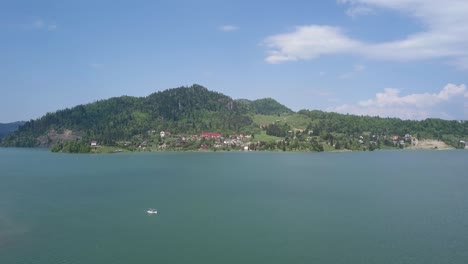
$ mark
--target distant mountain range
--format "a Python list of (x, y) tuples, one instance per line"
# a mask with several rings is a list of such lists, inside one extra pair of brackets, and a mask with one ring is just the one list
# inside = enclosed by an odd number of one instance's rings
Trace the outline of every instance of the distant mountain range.
[(235, 100), (230, 97), (198, 85), (176, 88), (154, 93), (145, 97), (136, 97), (124, 96), (112, 98), (49, 113), (38, 119), (24, 123), (20, 122), (0, 125), (2, 136), (16, 131), (2, 140), (2, 146), (32, 147), (40, 146), (49, 147), (58, 142), (70, 140), (80, 140), (84, 142), (97, 141), (103, 145), (113, 145), (117, 142), (124, 141), (137, 145), (141, 142), (151, 140), (150, 134), (161, 131), (169, 131), (173, 134), (196, 135), (205, 132), (215, 132), (225, 135), (236, 133), (253, 134), (265, 134), (278, 138), (286, 137), (296, 130), (305, 131), (326, 141), (331, 137), (343, 140), (355, 140), (365, 133), (380, 136), (413, 134), (433, 138), (446, 139), (454, 144), (468, 135), (468, 122), (450, 121), (435, 119), (420, 121), (401, 120), (396, 118), (387, 118), (360, 116), (304, 110), (295, 112), (271, 98), (252, 100), (241, 99)]
[(19, 128), (19, 126), (23, 125), (26, 122), (22, 121), (16, 121), (18, 122), (6, 123), (0, 123), (0, 140), (4, 137), (11, 134)]

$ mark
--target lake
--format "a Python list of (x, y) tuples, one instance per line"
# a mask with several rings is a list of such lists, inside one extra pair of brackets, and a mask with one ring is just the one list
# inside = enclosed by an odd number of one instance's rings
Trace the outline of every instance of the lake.
[[(35, 149), (0, 149), (0, 264), (55, 263), (117, 264), (122, 263), (337, 263), (422, 264), (468, 263), (468, 151), (386, 151), (343, 153), (270, 153), (266, 152), (182, 153), (141, 153), (97, 155), (57, 154)], [(147, 208), (157, 208), (158, 215), (147, 215)]]

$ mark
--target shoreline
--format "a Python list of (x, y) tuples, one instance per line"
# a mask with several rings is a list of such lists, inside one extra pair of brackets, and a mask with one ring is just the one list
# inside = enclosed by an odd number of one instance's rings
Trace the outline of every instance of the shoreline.
[[(279, 152), (302, 153), (322, 152), (333, 153), (359, 152), (380, 151), (422, 151), (431, 151), (454, 150), (459, 150), (442, 141), (431, 139), (423, 139), (421, 140), (416, 140), (410, 145), (403, 148), (384, 146), (383, 148), (371, 150), (365, 149), (356, 150), (344, 149), (333, 149), (329, 146), (322, 151), (302, 150), (289, 150), (283, 151), (282, 149), (268, 150), (254, 150), (232, 149), (228, 150), (216, 149), (192, 149), (188, 150), (180, 149), (169, 149), (149, 148), (147, 147), (134, 150), (130, 150), (119, 147), (101, 145), (93, 147), (90, 152), (64, 152), (60, 151), (56, 152), (52, 151), (52, 147), (8, 147), (0, 146), (0, 148), (16, 148), (21, 149), (25, 148), (32, 149), (38, 149), (47, 150), (54, 153), (81, 154), (109, 154), (132, 153), (159, 153), (198, 152), (202, 153), (219, 152), (225, 153), (226, 152), (270, 152), (275, 153)], [(464, 149), (468, 151), (468, 148)]]
[(431, 139), (417, 140), (417, 138), (413, 144), (406, 149), (425, 150), (423, 149), (434, 150), (443, 150), (447, 149), (447, 150), (451, 149), (455, 149), (455, 148), (442, 141), (438, 140), (429, 140)]
[(391, 151), (451, 151), (462, 150), (464, 149), (448, 148), (435, 149), (429, 148), (392, 148), (376, 149), (372, 151), (366, 150), (350, 150), (346, 149), (329, 151), (306, 151), (308, 150), (300, 151), (265, 150), (255, 151), (251, 150), (247, 151), (241, 150), (204, 150), (200, 151), (196, 150), (155, 150), (133, 151), (126, 150), (115, 152), (117, 151), (101, 152), (75, 153), (65, 152), (52, 152), (50, 148), (44, 148), (36, 147), (38, 148), (24, 147), (0, 147), (6, 149), (21, 149), (40, 150), (47, 151), (51, 153), (70, 154), (89, 154), (93, 155), (112, 154), (127, 154), (150, 153), (217, 153), (215, 152), (224, 153), (253, 153), (257, 152), (272, 153), (353, 153), (368, 152)]

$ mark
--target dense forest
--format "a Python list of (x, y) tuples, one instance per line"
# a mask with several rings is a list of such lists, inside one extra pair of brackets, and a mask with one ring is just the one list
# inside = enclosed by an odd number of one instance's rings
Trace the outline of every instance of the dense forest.
[(273, 115), (289, 113), (293, 113), (293, 111), (285, 106), (279, 103), (275, 100), (271, 98), (265, 98), (263, 99), (259, 99), (252, 101), (245, 99), (238, 99), (237, 102), (238, 102), (245, 105), (249, 111), (257, 114), (268, 115)]
[[(442, 140), (455, 147), (460, 147), (460, 141), (468, 138), (468, 122), (431, 119), (419, 121), (330, 113), (314, 110), (301, 110), (296, 113), (285, 106), (270, 98), (251, 101), (244, 99), (235, 100), (223, 94), (209, 90), (199, 85), (192, 86), (176, 88), (154, 93), (146, 97), (135, 97), (125, 96), (112, 98), (49, 113), (38, 119), (26, 122), (13, 133), (2, 140), (1, 146), (32, 147), (54, 147), (53, 151), (82, 152), (90, 152), (89, 143), (96, 140), (100, 145), (113, 146), (124, 143), (129, 149), (144, 144), (165, 145), (165, 140), (158, 136), (160, 131), (167, 131), (174, 135), (199, 135), (204, 132), (215, 132), (227, 138), (234, 134), (248, 134), (254, 137), (248, 140), (254, 150), (269, 149), (288, 150), (292, 149), (322, 151), (324, 143), (335, 148), (359, 149), (364, 147), (370, 149), (386, 145), (391, 146), (396, 144), (387, 138), (396, 135), (402, 137), (409, 134), (418, 138), (426, 138)], [(195, 148), (217, 145), (214, 141), (200, 141), (183, 145)]]

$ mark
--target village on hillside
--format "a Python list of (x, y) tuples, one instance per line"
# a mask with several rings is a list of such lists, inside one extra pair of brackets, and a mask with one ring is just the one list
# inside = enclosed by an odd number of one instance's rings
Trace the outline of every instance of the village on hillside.
[[(196, 151), (211, 150), (242, 150), (244, 151), (253, 150), (251, 142), (253, 135), (235, 134), (223, 136), (219, 133), (213, 132), (204, 132), (199, 135), (179, 135), (181, 134), (174, 135), (169, 131), (162, 131), (158, 132), (154, 130), (148, 132), (149, 138), (145, 139), (141, 138), (141, 142), (138, 142), (138, 138), (134, 141), (125, 141), (117, 143), (119, 147), (135, 151), (158, 151), (171, 150), (175, 151), (188, 150)], [(97, 145), (97, 141), (93, 141), (91, 144)]]
[[(386, 136), (372, 135), (368, 133), (346, 139), (342, 138), (338, 139), (329, 134), (320, 136), (313, 136), (313, 131), (299, 130), (292, 130), (284, 137), (278, 137), (275, 139), (264, 140), (260, 135), (258, 140), (254, 134), (231, 134), (225, 135), (215, 132), (203, 132), (198, 135), (189, 135), (173, 134), (169, 131), (159, 131), (151, 130), (146, 137), (139, 136), (130, 141), (119, 141), (112, 152), (135, 151), (314, 151), (318, 152), (325, 151), (372, 151), (378, 149), (454, 149), (440, 140), (421, 139), (408, 134), (401, 136), (396, 135)], [(101, 147), (98, 141), (91, 141), (90, 146), (96, 150)], [(461, 140), (458, 148), (463, 149), (468, 149), (468, 146), (465, 141)]]

